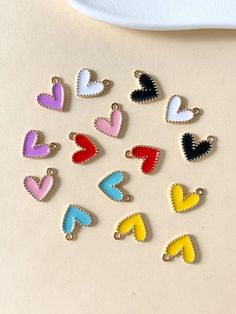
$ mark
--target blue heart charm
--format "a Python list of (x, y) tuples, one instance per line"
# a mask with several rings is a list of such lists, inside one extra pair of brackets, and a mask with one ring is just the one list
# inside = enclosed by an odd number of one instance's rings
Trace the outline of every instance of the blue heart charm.
[(111, 173), (99, 182), (98, 186), (101, 191), (108, 197), (112, 200), (118, 202), (127, 201), (125, 202), (130, 201), (130, 196), (128, 195), (124, 195), (124, 194), (119, 188), (115, 187), (124, 180), (125, 176), (123, 172), (119, 171), (115, 171)]
[(92, 220), (89, 214), (84, 210), (75, 205), (69, 205), (67, 210), (64, 216), (62, 227), (63, 227), (63, 231), (66, 233), (66, 237), (68, 240), (72, 240), (73, 239), (73, 235), (72, 234), (74, 230), (75, 226), (75, 223), (79, 223), (82, 226), (88, 226), (91, 224)]

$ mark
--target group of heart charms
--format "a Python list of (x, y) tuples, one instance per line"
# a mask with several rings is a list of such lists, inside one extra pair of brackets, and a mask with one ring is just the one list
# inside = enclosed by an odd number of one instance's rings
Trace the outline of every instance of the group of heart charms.
[[(184, 194), (184, 188), (180, 183), (175, 183), (170, 185), (169, 194), (170, 203), (173, 210), (177, 213), (187, 212), (198, 205), (204, 192), (202, 188), (198, 188), (195, 192)], [(56, 178), (56, 170), (53, 168), (48, 168), (45, 175), (40, 179), (34, 176), (25, 176), (23, 183), (26, 191), (38, 201), (45, 201), (53, 188)], [(23, 157), (36, 159), (41, 158), (46, 158), (58, 149), (58, 144), (53, 142), (49, 144), (40, 142), (39, 131), (31, 129), (27, 132), (24, 138), (23, 147)], [(159, 93), (157, 84), (152, 76), (144, 72), (137, 70), (133, 73), (139, 82), (140, 88), (131, 92), (130, 99), (132, 102), (142, 104), (159, 99)], [(177, 237), (166, 245), (162, 259), (165, 261), (169, 261), (174, 257), (180, 254), (186, 263), (193, 263), (195, 259), (195, 253), (194, 244), (189, 234), (184, 234)], [(118, 170), (110, 173), (102, 179), (98, 184), (98, 188), (110, 199), (117, 202), (128, 202), (132, 200), (131, 196), (123, 192), (120, 186), (125, 178), (125, 172)], [(82, 68), (79, 72), (76, 78), (76, 95), (80, 97), (94, 97), (103, 93), (111, 84), (110, 80), (96, 81), (91, 81), (91, 71), (86, 68)], [(148, 175), (153, 173), (157, 165), (161, 152), (159, 148), (146, 145), (136, 145), (124, 153), (127, 158), (133, 158), (142, 159), (141, 168), (141, 174)], [(118, 224), (113, 237), (117, 240), (126, 235), (132, 233), (136, 241), (145, 241), (146, 237), (146, 229), (144, 220), (141, 213), (136, 212), (121, 220)], [(212, 147), (214, 140), (214, 136), (208, 136), (206, 140), (196, 142), (195, 137), (189, 133), (184, 133), (181, 138), (182, 151), (186, 160), (190, 162), (203, 157), (209, 153)], [(80, 149), (73, 154), (71, 158), (73, 163), (81, 165), (98, 156), (99, 150), (94, 142), (88, 135), (80, 133), (70, 132), (69, 137)], [(187, 123), (194, 119), (200, 113), (200, 109), (196, 108), (192, 109), (183, 109), (180, 96), (174, 95), (169, 98), (165, 111), (165, 121), (172, 124), (179, 123)], [(97, 131), (111, 137), (118, 138), (122, 125), (123, 115), (121, 107), (118, 103), (113, 103), (111, 107), (110, 118), (98, 117), (94, 119), (94, 126)], [(92, 222), (92, 218), (90, 214), (79, 206), (70, 204), (67, 209), (63, 219), (62, 228), (67, 240), (72, 240), (76, 224), (77, 223), (82, 226), (89, 226)], [(52, 77), (52, 94), (42, 93), (37, 96), (37, 103), (42, 107), (52, 110), (63, 111), (65, 96), (65, 91), (63, 83), (61, 79), (57, 77)]]

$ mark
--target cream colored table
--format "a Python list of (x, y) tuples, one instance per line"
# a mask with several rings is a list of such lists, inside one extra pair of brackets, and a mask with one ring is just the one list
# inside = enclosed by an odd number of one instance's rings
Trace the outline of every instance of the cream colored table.
[[(1, 35), (1, 104), (0, 108), (1, 124), (1, 178), (0, 235), (1, 240), (0, 269), (0, 309), (3, 314), (78, 314), (144, 314), (235, 314), (235, 282), (236, 248), (235, 168), (236, 62), (236, 31), (141, 32), (121, 29), (100, 23), (84, 17), (75, 11), (64, 1), (14, 1), (2, 2), (0, 15)], [(190, 190), (200, 186), (207, 190), (206, 199), (200, 207), (182, 216), (171, 212), (167, 196), (168, 186), (174, 182), (184, 183)], [(117, 204), (104, 197), (96, 188), (98, 180), (114, 169), (126, 170), (131, 176), (125, 187), (135, 196), (131, 204)], [(60, 181), (52, 198), (46, 203), (38, 203), (26, 193), (22, 185), (23, 177), (30, 174), (41, 176), (48, 166), (57, 168)], [(82, 67), (87, 67), (95, 70), (99, 78), (110, 78), (114, 83), (111, 91), (103, 96), (91, 99), (80, 99), (74, 95), (75, 74)], [(186, 163), (179, 152), (179, 138), (186, 130), (203, 138), (210, 134), (217, 137), (216, 149), (210, 156), (196, 163)], [(41, 160), (31, 160), (21, 157), (22, 143), (25, 132), (33, 127), (44, 132), (46, 141), (58, 141), (61, 145), (60, 151), (52, 158)], [(75, 146), (68, 139), (69, 131), (80, 131), (91, 135), (100, 143), (104, 151), (100, 159), (86, 166), (76, 166), (69, 161)], [(68, 203), (77, 203), (95, 214), (97, 222), (91, 227), (80, 231), (76, 241), (70, 242), (65, 240), (61, 227), (62, 218)], [(145, 105), (131, 104), (128, 99), (129, 92), (137, 86), (132, 74), (134, 69), (141, 69), (156, 76), (161, 85), (162, 97), (160, 101)], [(168, 97), (176, 93), (186, 97), (188, 106), (202, 108), (203, 113), (199, 120), (188, 125), (168, 125), (163, 122), (163, 111)], [(185, 232), (193, 234), (197, 243), (198, 260), (195, 265), (186, 265), (179, 257), (169, 264), (161, 260), (164, 245), (171, 239)], [(115, 241), (112, 236), (115, 226), (119, 219), (134, 211), (143, 211), (148, 222), (148, 242), (138, 244), (129, 236), (123, 241)], [(115, 140), (97, 133), (92, 124), (94, 117), (108, 114), (111, 102), (120, 102), (127, 115), (124, 138)], [(163, 158), (157, 173), (151, 176), (144, 176), (139, 173), (139, 161), (131, 161), (124, 158), (124, 152), (132, 146), (139, 143), (157, 145), (163, 150)], [(54, 74), (62, 77), (69, 88), (67, 100), (70, 105), (66, 113), (54, 112), (41, 108), (36, 104), (35, 97), (39, 92), (50, 90), (50, 79)]]

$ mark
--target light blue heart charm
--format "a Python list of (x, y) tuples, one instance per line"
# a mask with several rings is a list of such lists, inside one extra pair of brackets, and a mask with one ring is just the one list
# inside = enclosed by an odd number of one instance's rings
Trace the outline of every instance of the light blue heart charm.
[(130, 195), (124, 195), (124, 193), (116, 186), (119, 184), (124, 180), (125, 176), (123, 172), (119, 171), (114, 171), (100, 181), (98, 185), (99, 189), (108, 197), (112, 200), (114, 201), (121, 202), (123, 201), (126, 202), (130, 201)]
[(68, 240), (72, 240), (73, 238), (73, 232), (75, 228), (75, 223), (77, 223), (81, 225), (82, 226), (88, 226), (91, 224), (92, 220), (89, 214), (84, 210), (75, 205), (69, 205), (66, 212), (64, 216), (62, 227), (63, 227), (63, 230), (66, 235), (66, 239)]

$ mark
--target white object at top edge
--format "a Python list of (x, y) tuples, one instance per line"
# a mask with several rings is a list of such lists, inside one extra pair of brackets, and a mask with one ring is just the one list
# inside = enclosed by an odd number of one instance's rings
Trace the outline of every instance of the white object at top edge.
[(203, 28), (225, 28), (232, 29), (236, 28), (236, 0), (141, 0), (67, 0), (72, 6), (84, 14), (96, 19), (112, 24), (135, 29), (156, 30), (194, 29)]

